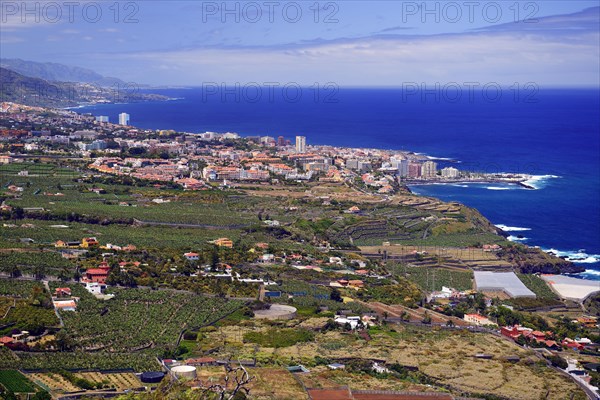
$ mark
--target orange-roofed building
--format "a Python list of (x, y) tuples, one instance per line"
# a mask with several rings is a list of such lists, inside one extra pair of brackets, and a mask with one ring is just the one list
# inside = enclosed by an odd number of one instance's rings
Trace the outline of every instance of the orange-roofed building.
[(4, 346), (4, 345), (13, 343), (14, 342), (13, 338), (6, 336), (2, 337), (0, 337), (0, 346)]
[(91, 237), (87, 238), (83, 238), (82, 240), (81, 247), (86, 248), (94, 247), (98, 247), (99, 245), (99, 243), (95, 237)]
[(233, 248), (233, 242), (231, 239), (227, 238), (220, 238), (213, 241), (214, 244), (220, 247), (224, 247)]
[(364, 286), (364, 282), (361, 280), (350, 280), (348, 281), (348, 285), (349, 287), (358, 288), (363, 288)]
[(69, 288), (56, 288), (55, 291), (55, 297), (70, 297), (71, 295), (71, 289)]

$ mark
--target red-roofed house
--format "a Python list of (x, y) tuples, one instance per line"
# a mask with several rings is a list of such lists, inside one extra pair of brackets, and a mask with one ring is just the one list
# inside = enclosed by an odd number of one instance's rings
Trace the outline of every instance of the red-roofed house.
[(501, 328), (501, 334), (514, 340), (523, 335), (524, 336), (529, 336), (533, 330), (529, 328), (523, 327), (519, 325), (515, 325), (510, 327), (506, 326)]
[(579, 351), (584, 349), (584, 344), (576, 342), (575, 340), (569, 338), (565, 338), (561, 343), (563, 347), (566, 347), (574, 350), (578, 350)]
[(94, 268), (88, 269), (85, 273), (85, 278), (82, 280), (85, 282), (96, 282), (101, 284), (105, 284), (108, 276), (110, 268), (107, 263), (102, 262), (98, 268)]
[(56, 288), (55, 291), (55, 297), (70, 297), (71, 295), (71, 289), (69, 288)]
[(6, 336), (2, 337), (0, 337), (0, 346), (4, 346), (4, 345), (13, 343), (14, 342), (13, 338)]

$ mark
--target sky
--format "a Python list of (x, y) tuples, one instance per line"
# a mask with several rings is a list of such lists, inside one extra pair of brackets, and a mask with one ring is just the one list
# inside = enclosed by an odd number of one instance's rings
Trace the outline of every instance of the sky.
[(480, 84), (524, 85), (532, 82), (542, 87), (600, 86), (600, 1), (399, 1), (312, 1), (170, 1), (152, 0), (130, 1), (1, 1), (0, 6), (0, 57), (59, 63), (90, 68), (102, 74), (141, 84), (195, 86), (211, 83), (295, 83), (306, 85), (333, 83), (341, 87), (400, 86), (410, 83), (440, 84), (476, 82)]

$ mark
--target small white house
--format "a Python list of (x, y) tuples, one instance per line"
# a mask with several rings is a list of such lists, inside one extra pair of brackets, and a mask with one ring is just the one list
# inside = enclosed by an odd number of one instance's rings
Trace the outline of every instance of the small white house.
[(273, 254), (263, 254), (260, 259), (261, 262), (266, 263), (270, 263), (274, 261), (275, 257)]
[(189, 253), (184, 253), (184, 256), (187, 260), (191, 261), (195, 261), (199, 260), (199, 254), (194, 252), (187, 252)]
[(85, 289), (89, 291), (91, 294), (96, 295), (101, 295), (104, 291), (106, 289), (106, 285), (98, 283), (99, 282), (86, 282), (85, 287)]
[(334, 321), (338, 324), (344, 326), (347, 324), (354, 330), (358, 327), (360, 321), (360, 317), (336, 317)]

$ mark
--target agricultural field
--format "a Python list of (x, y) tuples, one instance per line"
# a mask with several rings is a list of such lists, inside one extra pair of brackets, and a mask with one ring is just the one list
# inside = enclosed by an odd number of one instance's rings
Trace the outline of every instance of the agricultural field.
[(41, 267), (45, 274), (57, 275), (64, 271), (69, 272), (74, 270), (75, 264), (62, 257), (59, 253), (47, 251), (46, 252), (34, 251), (27, 252), (23, 251), (0, 251), (0, 269), (2, 272), (9, 273), (17, 268), (21, 273), (34, 274), (37, 267)]
[(80, 388), (76, 386), (60, 375), (56, 373), (31, 373), (26, 375), (28, 378), (49, 392), (74, 392), (80, 390)]
[(159, 366), (154, 355), (142, 352), (132, 353), (80, 352), (48, 352), (40, 353), (28, 352), (14, 353), (4, 348), (0, 348), (0, 369), (12, 369), (17, 368), (29, 372), (36, 372), (61, 369), (68, 370), (76, 370), (85, 369), (105, 371), (122, 370), (131, 370), (139, 372), (156, 370)]
[(537, 298), (543, 299), (547, 299), (558, 300), (557, 294), (552, 291), (546, 282), (538, 276), (530, 274), (517, 274), (518, 278), (532, 291), (536, 294)]
[[(23, 180), (40, 178), (42, 177), (46, 179), (53, 177), (72, 178), (78, 176), (78, 172), (71, 168), (62, 167), (56, 164), (29, 162), (22, 162), (24, 163), (5, 164), (0, 166), (0, 184), (5, 185), (10, 181), (14, 183), (18, 183)], [(17, 174), (22, 171), (28, 171), (29, 176), (24, 177)]]
[[(110, 243), (121, 245), (131, 244), (139, 247), (180, 249), (191, 248), (204, 245), (209, 240), (213, 240), (220, 237), (228, 237), (234, 240), (240, 239), (241, 234), (239, 230), (186, 228), (157, 226), (141, 226), (133, 228), (127, 225), (115, 224), (105, 225), (63, 221), (45, 221), (26, 219), (19, 222), (32, 224), (34, 228), (3, 228), (3, 234), (0, 240), (0, 248), (26, 248), (37, 251), (39, 244), (45, 244), (51, 247), (56, 240), (71, 241), (80, 241), (84, 237), (94, 236), (103, 244)], [(31, 245), (20, 243), (19, 239), (24, 237), (35, 239), (35, 243)], [(68, 226), (67, 228), (57, 227), (60, 225)]]
[(90, 372), (82, 372), (74, 375), (77, 377), (82, 378), (90, 382), (98, 384), (104, 384), (105, 387), (118, 389), (118, 391), (122, 391), (126, 389), (130, 389), (139, 387), (143, 385), (134, 373), (112, 373)]
[(80, 297), (77, 312), (67, 311), (61, 312), (66, 330), (72, 338), (72, 348), (89, 351), (128, 352), (151, 348), (154, 353), (160, 353), (169, 347), (174, 347), (181, 332), (186, 329), (196, 329), (216, 321), (239, 308), (243, 303), (234, 300), (228, 301), (221, 299), (205, 297), (188, 293), (180, 293), (172, 291), (157, 291), (142, 289), (113, 289), (114, 298), (107, 301), (98, 300), (89, 293)]
[(7, 326), (0, 330), (0, 336), (10, 333), (13, 329), (26, 330), (33, 334), (39, 334), (43, 332), (46, 327), (52, 327), (57, 326), (59, 322), (53, 310), (50, 295), (40, 282), (16, 281), (0, 278), (0, 308), (0, 326)]
[(30, 380), (17, 370), (0, 370), (0, 385), (4, 386), (6, 389), (10, 390), (15, 393), (33, 393), (36, 391), (35, 387)]
[[(379, 244), (384, 240), (398, 241), (409, 244), (413, 241), (430, 241), (432, 245), (438, 245), (445, 240), (454, 245), (468, 245), (478, 242), (494, 242), (504, 238), (488, 233), (481, 233), (480, 228), (487, 229), (480, 217), (467, 210), (448, 218), (456, 219), (455, 224), (467, 224), (474, 232), (431, 235), (430, 229), (433, 224), (422, 218), (431, 217), (438, 218), (445, 213), (436, 209), (418, 209), (410, 205), (394, 204), (370, 204), (378, 198), (368, 195), (358, 194), (349, 188), (326, 184), (304, 184), (297, 187), (283, 186), (278, 190), (265, 186), (239, 185), (246, 191), (228, 192), (216, 191), (184, 192), (172, 189), (158, 189), (148, 185), (138, 185), (134, 180), (131, 186), (113, 182), (109, 179), (83, 177), (79, 171), (65, 169), (48, 163), (35, 167), (46, 172), (29, 176), (13, 176), (23, 166), (10, 165), (1, 183), (6, 187), (9, 183), (22, 186), (24, 190), (18, 197), (7, 199), (7, 204), (20, 207), (40, 207), (47, 210), (39, 215), (51, 216), (58, 223), (93, 223), (86, 229), (98, 231), (113, 242), (130, 243), (138, 246), (151, 245), (153, 235), (157, 235), (161, 247), (176, 244), (172, 237), (176, 237), (189, 244), (197, 243), (190, 240), (191, 227), (176, 228), (187, 231), (177, 232), (164, 226), (146, 226), (137, 233), (118, 225), (103, 226), (109, 223), (130, 224), (134, 219), (153, 223), (195, 225), (196, 233), (206, 239), (208, 229), (215, 230), (214, 235), (238, 238), (248, 231), (255, 232), (264, 226), (260, 220), (277, 219), (282, 225), (282, 231), (273, 233), (310, 241), (316, 237), (346, 246), (356, 245)], [(15, 228), (8, 229), (8, 237), (0, 240), (0, 247), (24, 247), (17, 242), (20, 237), (31, 237), (38, 244), (59, 240), (61, 233), (68, 240), (80, 240), (79, 228), (74, 227), (65, 232), (42, 228), (43, 232), (28, 233)], [(361, 215), (350, 215), (343, 212), (354, 204), (361, 204)], [(319, 196), (340, 197), (325, 206)], [(90, 188), (102, 188), (102, 193), (91, 192)], [(293, 213), (287, 211), (293, 206), (298, 210)], [(164, 203), (154, 203), (158, 199), (165, 199)]]
[(413, 266), (397, 266), (392, 268), (395, 274), (408, 277), (406, 278), (415, 283), (422, 289), (428, 291), (437, 291), (441, 290), (443, 286), (457, 289), (462, 291), (473, 289), (473, 275), (472, 271), (463, 271), (451, 269), (433, 267)]
[(4, 318), (0, 319), (0, 324), (10, 324), (10, 326), (4, 329), (0, 329), (0, 335), (6, 334), (15, 329), (28, 331), (33, 335), (37, 335), (43, 333), (45, 328), (58, 326), (59, 321), (50, 304), (46, 307), (38, 305), (34, 305), (31, 301), (20, 300), (16, 300), (15, 307), (11, 308)]
[(25, 298), (31, 295), (32, 290), (35, 288), (41, 288), (43, 291), (43, 286), (40, 282), (13, 280), (8, 279), (0, 278), (0, 296), (8, 296), (21, 298)]

